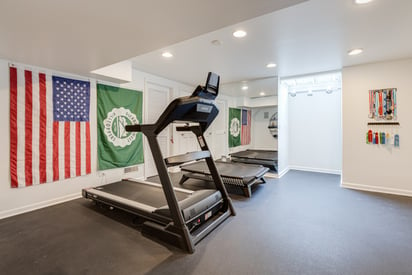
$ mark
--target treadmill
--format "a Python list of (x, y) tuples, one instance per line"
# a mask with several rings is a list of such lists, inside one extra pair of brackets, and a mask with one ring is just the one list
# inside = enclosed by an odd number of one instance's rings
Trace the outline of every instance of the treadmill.
[[(237, 187), (242, 189), (245, 196), (250, 198), (252, 195), (252, 186), (258, 183), (266, 183), (264, 176), (269, 170), (269, 168), (258, 165), (247, 164), (228, 162), (217, 160), (215, 163), (223, 181), (229, 192), (238, 188), (230, 188), (233, 187)], [(206, 181), (213, 181), (206, 164), (203, 160), (179, 166), (184, 173), (179, 183), (181, 185), (189, 179), (198, 179)]]
[(234, 153), (230, 154), (231, 158), (231, 161), (236, 162), (238, 162), (250, 164), (257, 164), (262, 165), (269, 168), (270, 170), (278, 172), (278, 151), (274, 150), (263, 150), (251, 149), (247, 149), (247, 150)]
[[(194, 245), (230, 216), (235, 215), (235, 211), (209, 149), (203, 134), (217, 116), (219, 111), (213, 100), (218, 96), (220, 76), (210, 72), (205, 86), (198, 86), (191, 96), (178, 98), (172, 101), (154, 124), (132, 125), (126, 126), (126, 131), (135, 132), (142, 132), (147, 138), (157, 169), (161, 184), (138, 180), (126, 179), (113, 183), (92, 188), (87, 188), (82, 190), (83, 197), (108, 206), (120, 209), (141, 217), (145, 220), (142, 229), (142, 234), (151, 236), (181, 248), (191, 254), (195, 251)], [(181, 188), (173, 187), (167, 167), (180, 165), (187, 162), (204, 159), (217, 189), (210, 189), (193, 191)], [(177, 156), (163, 158), (157, 138), (157, 135), (171, 123), (178, 121), (190, 123), (185, 126), (177, 127), (177, 131), (192, 131), (196, 136), (202, 150)]]

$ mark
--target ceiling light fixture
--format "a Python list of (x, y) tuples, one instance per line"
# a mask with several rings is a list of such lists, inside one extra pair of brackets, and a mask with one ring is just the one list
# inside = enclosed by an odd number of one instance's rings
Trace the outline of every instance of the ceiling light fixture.
[(265, 95), (265, 91), (264, 93), (263, 91), (259, 93), (260, 96), (264, 96)]
[(357, 0), (353, 1), (356, 2), (354, 3), (360, 5), (369, 3), (373, 1), (374, 0)]
[(169, 52), (164, 52), (163, 51), (162, 56), (166, 58), (169, 58), (174, 57), (172, 56), (174, 55)]
[(248, 86), (245, 85), (240, 88), (243, 90), (248, 90)]
[(265, 66), (268, 68), (273, 68), (277, 66), (275, 63), (269, 63)]
[(246, 36), (248, 34), (244, 31), (242, 30), (238, 30), (234, 32), (233, 35), (234, 37), (238, 38), (242, 38)]
[(355, 55), (361, 54), (363, 51), (363, 49), (361, 48), (354, 48), (356, 49), (352, 49), (348, 51), (348, 55), (352, 56)]

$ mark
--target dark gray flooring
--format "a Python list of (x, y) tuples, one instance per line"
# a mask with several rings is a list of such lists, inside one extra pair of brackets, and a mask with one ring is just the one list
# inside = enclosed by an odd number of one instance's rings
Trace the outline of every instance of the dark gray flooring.
[[(376, 194), (339, 188), (340, 176), (292, 171), (280, 179), (270, 179), (267, 184), (258, 186), (250, 199), (237, 195), (232, 195), (238, 215), (230, 219), (199, 243), (194, 254), (186, 254), (174, 248), (163, 245), (141, 236), (138, 225), (134, 225), (130, 216), (116, 211), (99, 211), (88, 200), (80, 199), (7, 219), (0, 220), (0, 274), (289, 274), (412, 274), (412, 198)], [(191, 180), (190, 184), (199, 184)]]

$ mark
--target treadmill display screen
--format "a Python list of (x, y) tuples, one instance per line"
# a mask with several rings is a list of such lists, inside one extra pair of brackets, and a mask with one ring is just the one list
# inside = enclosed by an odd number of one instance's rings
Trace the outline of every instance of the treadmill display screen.
[(208, 113), (210, 113), (213, 107), (212, 105), (198, 104), (197, 103), (196, 110), (197, 112)]
[(217, 93), (219, 85), (219, 77), (217, 74), (209, 72), (206, 84), (206, 90), (210, 93), (217, 95)]

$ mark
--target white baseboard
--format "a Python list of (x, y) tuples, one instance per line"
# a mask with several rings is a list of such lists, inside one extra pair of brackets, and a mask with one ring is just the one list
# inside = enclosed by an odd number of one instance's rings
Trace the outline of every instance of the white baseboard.
[(289, 172), (290, 168), (289, 170), (289, 167), (286, 168), (280, 172), (278, 174), (278, 178), (280, 178), (285, 175), (285, 174)]
[(294, 165), (287, 167), (291, 170), (295, 170), (311, 172), (323, 173), (332, 174), (341, 175), (341, 170), (328, 169), (318, 168), (309, 167), (299, 166), (292, 166)]
[(412, 191), (408, 190), (392, 188), (376, 186), (367, 185), (352, 183), (345, 182), (341, 181), (341, 187), (345, 188), (358, 190), (365, 191), (381, 193), (399, 195), (405, 196), (412, 197)]
[(32, 204), (25, 206), (12, 209), (3, 211), (0, 212), (0, 219), (2, 219), (13, 216), (25, 213), (39, 209), (58, 204), (62, 203), (82, 197), (81, 196), (82, 195), (79, 193), (68, 195), (61, 197), (41, 202)]

